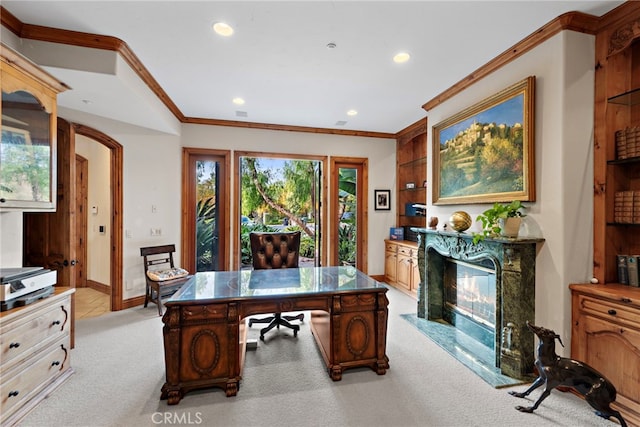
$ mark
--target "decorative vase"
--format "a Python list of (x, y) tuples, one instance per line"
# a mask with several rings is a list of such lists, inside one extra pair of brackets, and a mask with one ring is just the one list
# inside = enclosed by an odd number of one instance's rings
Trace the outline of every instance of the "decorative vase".
[(472, 224), (472, 219), (468, 213), (463, 211), (456, 211), (451, 214), (449, 220), (449, 224), (454, 230), (458, 232), (462, 232), (468, 229)]
[(504, 219), (500, 219), (499, 224), (501, 230), (501, 235), (505, 237), (515, 238), (518, 236), (520, 227), (521, 226), (522, 218), (520, 217), (511, 217)]

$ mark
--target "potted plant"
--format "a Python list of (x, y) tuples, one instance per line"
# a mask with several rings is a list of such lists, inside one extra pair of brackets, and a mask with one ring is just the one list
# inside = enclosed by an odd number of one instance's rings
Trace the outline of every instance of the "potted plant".
[(475, 244), (483, 240), (489, 236), (494, 236), (517, 237), (521, 222), (522, 217), (526, 216), (521, 211), (526, 208), (519, 200), (515, 200), (507, 204), (499, 203), (495, 203), (491, 208), (486, 210), (475, 219), (482, 223), (482, 232), (478, 233), (473, 232), (473, 243)]

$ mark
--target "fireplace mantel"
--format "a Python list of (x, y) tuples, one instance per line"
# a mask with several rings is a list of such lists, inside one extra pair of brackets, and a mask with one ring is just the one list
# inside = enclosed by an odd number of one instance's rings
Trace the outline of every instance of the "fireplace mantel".
[(534, 336), (526, 330), (526, 320), (535, 321), (535, 267), (537, 248), (544, 240), (539, 238), (488, 238), (474, 245), (471, 234), (441, 231), (421, 228), (412, 228), (419, 236), (418, 260), (420, 275), (420, 285), (418, 291), (417, 317), (439, 321), (443, 316), (443, 284), (445, 259), (450, 258), (473, 263), (488, 259), (493, 262), (496, 272), (496, 366), (505, 375), (515, 378), (524, 378), (533, 371), (534, 361)]

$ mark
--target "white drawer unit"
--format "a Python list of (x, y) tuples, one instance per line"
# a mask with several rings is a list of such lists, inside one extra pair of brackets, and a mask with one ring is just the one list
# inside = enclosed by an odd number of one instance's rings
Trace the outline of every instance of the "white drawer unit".
[(12, 426), (17, 422), (73, 373), (70, 362), (71, 298), (74, 290), (69, 288), (56, 287), (53, 295), (32, 304), (0, 313), (0, 423), (4, 426)]

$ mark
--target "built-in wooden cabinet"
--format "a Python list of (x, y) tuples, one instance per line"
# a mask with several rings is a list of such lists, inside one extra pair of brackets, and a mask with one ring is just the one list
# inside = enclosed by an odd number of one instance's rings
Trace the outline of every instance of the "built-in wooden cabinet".
[(595, 136), (594, 153), (594, 276), (602, 283), (618, 283), (617, 255), (640, 255), (640, 30), (640, 2), (626, 2), (603, 18), (601, 30), (596, 34), (595, 98), (594, 132)]
[(600, 284), (572, 284), (572, 324), (571, 357), (586, 363), (600, 372), (612, 382), (618, 391), (615, 406), (622, 413), (628, 425), (640, 426), (640, 289), (619, 283), (617, 255), (640, 255), (640, 2), (626, 2), (602, 18), (596, 37), (594, 140), (594, 235), (593, 274)]
[(407, 241), (385, 240), (385, 282), (413, 296), (417, 296), (417, 293), (420, 282), (419, 266), (418, 261), (418, 243)]
[(32, 304), (0, 313), (0, 422), (3, 426), (15, 424), (73, 373), (70, 362), (71, 296), (75, 290), (56, 286), (55, 294)]
[(578, 284), (570, 286), (572, 293), (572, 329), (571, 352), (572, 357), (589, 365), (601, 373), (615, 385), (617, 392), (616, 401), (613, 405), (621, 412), (628, 425), (640, 426), (640, 288), (612, 284), (604, 285)]
[(0, 210), (45, 211), (56, 210), (56, 129), (57, 117), (56, 110), (57, 94), (66, 89), (66, 86), (8, 47), (0, 43), (0, 80), (2, 99), (0, 110), (2, 117), (0, 149)]
[(397, 150), (396, 154), (397, 164), (397, 227), (404, 227), (405, 240), (416, 241), (416, 234), (410, 231), (411, 227), (426, 228), (426, 210), (412, 206), (416, 204), (426, 205), (428, 184), (427, 177), (427, 158), (426, 117), (399, 133), (397, 141)]

